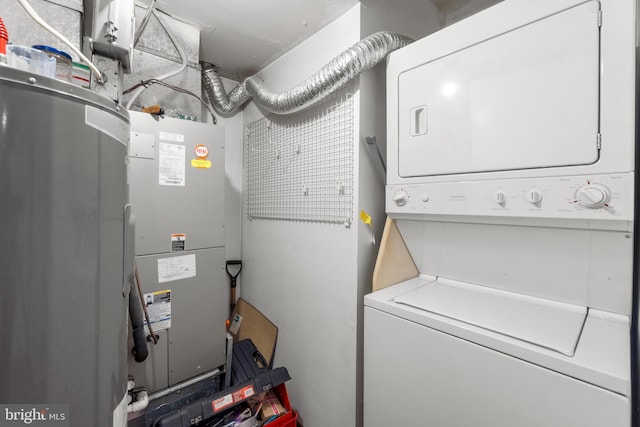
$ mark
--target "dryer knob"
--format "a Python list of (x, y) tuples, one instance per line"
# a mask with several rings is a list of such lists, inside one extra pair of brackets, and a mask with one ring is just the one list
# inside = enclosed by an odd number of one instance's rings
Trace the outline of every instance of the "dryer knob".
[(599, 184), (592, 184), (583, 187), (578, 190), (577, 199), (578, 204), (584, 207), (594, 209), (600, 208), (606, 205), (610, 201), (611, 193), (609, 189)]
[(393, 194), (392, 200), (396, 203), (397, 206), (404, 206), (408, 201), (409, 196), (408, 196), (407, 192), (403, 190), (400, 190)]
[(530, 189), (526, 194), (526, 198), (529, 203), (533, 204), (537, 204), (541, 202), (543, 198), (543, 193), (541, 190), (537, 189)]
[(494, 195), (494, 200), (500, 205), (504, 207), (505, 206), (508, 199), (507, 193), (502, 190), (498, 190)]

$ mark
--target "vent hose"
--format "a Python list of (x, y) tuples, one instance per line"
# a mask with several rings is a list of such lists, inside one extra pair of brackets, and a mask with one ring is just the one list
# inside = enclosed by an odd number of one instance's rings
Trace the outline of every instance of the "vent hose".
[(255, 76), (248, 77), (228, 94), (223, 87), (221, 79), (213, 66), (204, 63), (202, 73), (203, 85), (214, 109), (220, 114), (229, 115), (235, 112), (251, 99), (269, 112), (280, 114), (290, 114), (306, 109), (342, 87), (349, 81), (365, 71), (373, 67), (386, 58), (389, 53), (411, 43), (412, 39), (393, 32), (382, 31), (373, 34), (361, 40), (334, 58), (315, 74), (296, 86), (282, 93), (275, 93), (265, 87), (263, 82)]
[(144, 325), (144, 317), (142, 305), (137, 287), (132, 282), (129, 297), (129, 314), (131, 321), (132, 331), (132, 335), (134, 343), (134, 348), (132, 349), (132, 353), (136, 362), (140, 363), (147, 359), (148, 354), (148, 350)]
[(212, 64), (203, 63), (202, 74), (202, 81), (209, 100), (215, 111), (222, 115), (231, 115), (243, 106), (247, 102), (251, 99), (250, 95), (245, 90), (243, 83), (240, 83), (227, 94), (222, 82), (221, 78), (215, 69)]

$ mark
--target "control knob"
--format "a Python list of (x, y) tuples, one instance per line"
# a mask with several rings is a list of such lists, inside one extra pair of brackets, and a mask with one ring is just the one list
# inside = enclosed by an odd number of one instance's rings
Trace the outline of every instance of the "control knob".
[(535, 188), (530, 190), (526, 193), (526, 198), (528, 202), (535, 205), (541, 202), (543, 198), (543, 192), (540, 190)]
[(578, 189), (576, 197), (576, 200), (578, 204), (584, 207), (592, 209), (596, 209), (607, 206), (611, 198), (611, 191), (606, 187), (599, 184), (589, 184)]
[(397, 206), (404, 206), (408, 201), (409, 196), (407, 192), (403, 190), (399, 190), (393, 194), (392, 200), (396, 203)]
[(498, 190), (494, 195), (494, 200), (500, 205), (504, 207), (508, 199), (507, 193), (502, 190)]

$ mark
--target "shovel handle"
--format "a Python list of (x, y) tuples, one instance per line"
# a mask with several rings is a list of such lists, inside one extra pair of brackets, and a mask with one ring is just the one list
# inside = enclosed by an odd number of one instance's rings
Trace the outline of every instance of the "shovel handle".
[[(240, 260), (228, 260), (230, 261), (226, 261), (226, 271), (228, 275), (232, 280), (232, 282), (235, 282), (235, 278), (237, 278), (240, 273), (242, 269), (242, 261)], [(233, 275), (229, 269), (229, 266), (239, 266), (239, 267), (238, 271), (234, 274)]]
[(236, 289), (235, 287), (231, 289), (230, 304), (231, 310), (231, 314), (234, 311), (236, 303)]
[[(236, 303), (236, 294), (237, 280), (236, 280), (242, 269), (242, 261), (238, 260), (230, 260), (226, 262), (226, 271), (231, 280), (230, 287), (231, 287), (230, 300), (230, 308), (232, 314), (234, 310)], [(229, 268), (231, 266), (239, 266), (238, 271), (233, 275)]]

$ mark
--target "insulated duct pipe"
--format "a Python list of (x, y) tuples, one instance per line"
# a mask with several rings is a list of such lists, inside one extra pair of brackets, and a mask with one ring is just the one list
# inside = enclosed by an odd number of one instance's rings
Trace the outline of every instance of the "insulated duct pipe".
[(148, 350), (144, 325), (144, 317), (142, 305), (137, 287), (132, 282), (129, 297), (129, 313), (132, 329), (132, 335), (134, 342), (134, 347), (132, 351), (135, 361), (139, 363), (143, 362), (148, 357)]
[(340, 88), (350, 80), (379, 63), (391, 52), (409, 44), (412, 40), (397, 33), (382, 31), (373, 34), (361, 40), (337, 56), (315, 74), (296, 86), (282, 93), (275, 93), (265, 87), (263, 82), (255, 76), (249, 77), (237, 86), (227, 95), (220, 77), (211, 64), (204, 64), (202, 73), (203, 83), (208, 96), (214, 108), (218, 113), (228, 115), (232, 114), (244, 105), (249, 99), (253, 99), (256, 103), (268, 111), (277, 114), (288, 114), (300, 111), (313, 105)]

